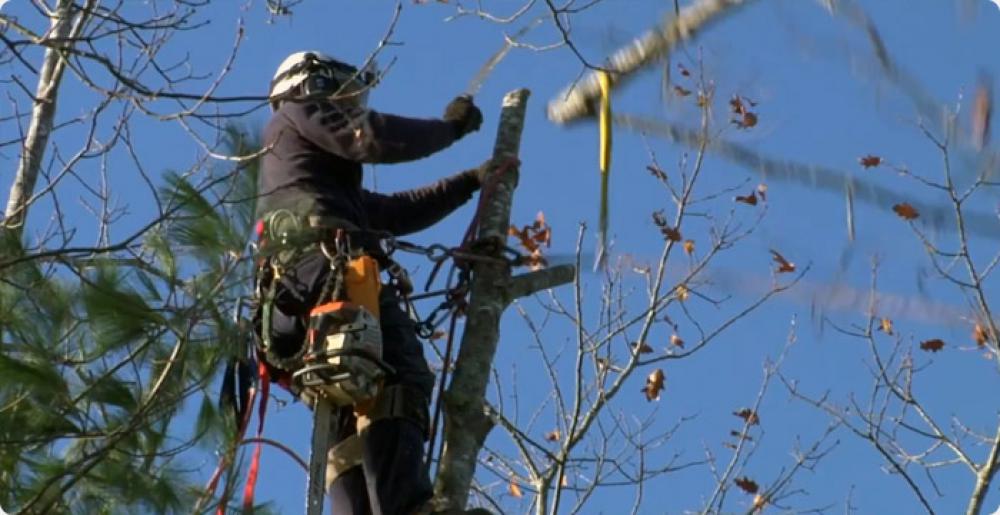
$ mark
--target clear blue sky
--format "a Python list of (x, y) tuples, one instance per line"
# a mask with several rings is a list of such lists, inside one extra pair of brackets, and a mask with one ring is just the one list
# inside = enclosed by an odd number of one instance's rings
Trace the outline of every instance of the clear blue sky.
[[(930, 177), (940, 177), (940, 157), (915, 126), (918, 110), (880, 75), (863, 32), (823, 10), (816, 1), (755, 2), (698, 37), (673, 60), (695, 70), (694, 56), (703, 55), (706, 75), (716, 84), (719, 127), (725, 127), (725, 99), (736, 93), (758, 102), (759, 125), (749, 132), (726, 128), (722, 136), (771, 156), (839, 169), (920, 200), (944, 200), (883, 167), (867, 170), (858, 166), (858, 157), (872, 153)], [(796, 318), (798, 340), (782, 370), (808, 391), (844, 402), (852, 392), (864, 401), (869, 393), (869, 358), (863, 343), (820, 328), (810, 317), (815, 290), (804, 288), (743, 320), (702, 353), (666, 366), (667, 387), (660, 401), (648, 404), (640, 393), (646, 372), (637, 373), (614, 409), (641, 419), (655, 409), (658, 428), (667, 428), (683, 417), (695, 417), (652, 457), (663, 461), (679, 453), (681, 462), (702, 459), (707, 448), (725, 462), (727, 433), (739, 425), (730, 412), (752, 403), (760, 383), (762, 360), (778, 355)], [(943, 302), (966, 314), (964, 297), (940, 280), (928, 279), (926, 298), (917, 289), (916, 276), (929, 270), (920, 245), (888, 205), (855, 204), (857, 237), (841, 273), (847, 243), (843, 192), (759, 179), (751, 170), (709, 157), (699, 191), (703, 194), (740, 186), (730, 197), (766, 181), (768, 188), (767, 216), (752, 236), (717, 261), (712, 270), (731, 281), (711, 294), (733, 293), (721, 314), (751, 301), (770, 281), (772, 247), (800, 266), (813, 266), (802, 286), (840, 284), (864, 291), (869, 285), (871, 257), (880, 258), (880, 291)], [(554, 229), (553, 253), (571, 252), (579, 222), (596, 227), (598, 194), (597, 127), (587, 122), (568, 129), (552, 125), (543, 114), (546, 103), (580, 73), (581, 65), (566, 47), (544, 52), (515, 49), (487, 80), (476, 99), (486, 116), (482, 131), (429, 158), (415, 163), (377, 167), (377, 189), (388, 191), (415, 186), (479, 163), (490, 155), (502, 94), (520, 86), (532, 90), (521, 155), (522, 169), (512, 217), (515, 223), (528, 224), (541, 209)], [(353, 63), (361, 62), (386, 31), (393, 9), (392, 2), (327, 2), (312, 0), (293, 7), (293, 16), (268, 22), (261, 2), (215, 2), (211, 29), (176, 38), (174, 53), (193, 52), (196, 63), (209, 71), (226, 60), (239, 16), (247, 30), (233, 70), (219, 92), (224, 95), (264, 94), (275, 67), (290, 52), (314, 48)], [(958, 123), (967, 129), (970, 104), (980, 70), (1000, 78), (1000, 10), (986, 0), (940, 2), (881, 0), (864, 3), (898, 65), (917, 80), (943, 105), (962, 108)], [(513, 32), (541, 11), (505, 27), (469, 16), (445, 21), (457, 11), (455, 3), (406, 4), (389, 47), (378, 59), (392, 68), (369, 100), (374, 109), (411, 116), (438, 116), (451, 98), (462, 92), (486, 58), (501, 46), (503, 31)], [(916, 390), (946, 425), (953, 415), (986, 434), (994, 433), (998, 412), (996, 367), (971, 349), (970, 324), (951, 315), (934, 319), (886, 306), (885, 312), (908, 341), (942, 338), (949, 344), (940, 354), (914, 353), (919, 363), (927, 365)], [(666, 194), (645, 170), (651, 148), (664, 168), (674, 172), (685, 148), (618, 130), (615, 136), (611, 188), (614, 253), (652, 262), (663, 242), (649, 215), (658, 208), (673, 211)], [(848, 496), (861, 513), (917, 513), (921, 509), (900, 479), (884, 472), (872, 448), (841, 429), (834, 437), (841, 444), (815, 470), (795, 477), (804, 493), (786, 501), (797, 510), (833, 506), (829, 512), (842, 512)], [(773, 383), (761, 411), (763, 442), (745, 471), (763, 485), (789, 464), (796, 437), (809, 444), (828, 423), (824, 416), (790, 399), (779, 383)], [(573, 41), (594, 64), (669, 13), (671, 2), (609, 0), (573, 18)], [(540, 392), (549, 390), (523, 322), (511, 312), (504, 318), (497, 366), (509, 395), (517, 377), (522, 420), (534, 414)], [(678, 513), (699, 508), (715, 482), (703, 466), (658, 478), (649, 483), (641, 513)], [(615, 111), (661, 117), (692, 126), (698, 120), (690, 98), (661, 101), (659, 71), (651, 70), (615, 94)], [(287, 457), (266, 449), (257, 499), (271, 500), (286, 513), (300, 513), (306, 476)], [(176, 123), (148, 123), (144, 149), (163, 169), (188, 166), (199, 150)], [(271, 410), (265, 434), (308, 454), (309, 417), (299, 404)], [(928, 487), (934, 507), (944, 514), (963, 510), (972, 484), (970, 472), (954, 467), (934, 472), (941, 498)], [(471, 204), (415, 240), (456, 244), (471, 213)], [(623, 487), (600, 493), (583, 513), (621, 513), (635, 492)], [(967, 179), (981, 160), (969, 145), (960, 141), (954, 152), (957, 173)], [(863, 322), (863, 305), (855, 305), (826, 313), (844, 325)], [(545, 343), (555, 351), (572, 352), (567, 327), (554, 327)], [(524, 38), (537, 46), (559, 41), (550, 21)], [(969, 202), (975, 211), (996, 213), (997, 197), (989, 193)], [(146, 221), (143, 205), (136, 203), (120, 232)], [(119, 195), (142, 194), (137, 178), (120, 177)], [(984, 264), (998, 247), (994, 239), (974, 241)], [(692, 302), (696, 314), (709, 322), (721, 316), (712, 306)], [(519, 2), (483, 2), (498, 14), (508, 14)], [(707, 233), (695, 223), (683, 236), (707, 243)], [(551, 429), (551, 410), (543, 410), (536, 437)], [(588, 274), (587, 296), (597, 298), (600, 276)], [(736, 214), (750, 220), (762, 207), (735, 206)], [(90, 97), (70, 91), (69, 105), (88, 106)], [(246, 118), (249, 125), (262, 126), (268, 114), (263, 109)], [(511, 447), (498, 429), (491, 441), (503, 450)], [(994, 487), (986, 505), (991, 511), (1000, 501)], [(513, 513), (529, 509), (508, 499)], [(590, 230), (585, 249), (593, 249), (594, 233)], [(59, 116), (71, 116), (75, 107), (63, 107)]]

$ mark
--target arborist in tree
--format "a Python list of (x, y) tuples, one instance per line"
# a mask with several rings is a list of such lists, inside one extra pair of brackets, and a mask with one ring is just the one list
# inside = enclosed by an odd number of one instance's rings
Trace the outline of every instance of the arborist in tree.
[[(379, 78), (367, 69), (360, 70), (318, 52), (295, 52), (281, 63), (271, 83), (269, 93), (273, 115), (264, 132), (258, 206), (260, 249), (258, 289), (261, 300), (256, 316), (262, 349), (273, 377), (307, 398), (310, 392), (295, 381), (305, 369), (337, 372), (308, 376), (328, 382), (317, 389), (342, 399), (335, 450), (343, 450), (326, 473), (335, 514), (394, 514), (427, 513), (432, 491), (423, 456), (423, 447), (428, 431), (428, 407), (434, 381), (411, 319), (400, 307), (403, 278), (382, 250), (379, 237), (404, 235), (429, 227), (466, 202), (481, 185), (486, 166), (457, 173), (425, 187), (391, 194), (369, 192), (362, 187), (362, 163), (393, 163), (415, 160), (444, 149), (482, 125), (482, 114), (469, 97), (457, 97), (448, 104), (441, 119), (416, 119), (376, 112), (366, 107), (366, 96)], [(323, 315), (315, 307), (344, 298), (345, 265), (368, 255), (382, 267), (397, 271), (396, 280), (382, 286), (376, 278), (376, 324), (381, 333), (381, 357), (353, 367), (342, 365), (366, 352), (358, 349), (334, 352), (322, 345), (331, 324), (314, 324)], [(343, 345), (344, 337), (329, 337), (329, 346)], [(353, 313), (349, 322), (370, 320)]]

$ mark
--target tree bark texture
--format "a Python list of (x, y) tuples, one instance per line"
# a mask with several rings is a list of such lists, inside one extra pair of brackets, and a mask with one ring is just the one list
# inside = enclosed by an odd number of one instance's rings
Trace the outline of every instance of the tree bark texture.
[(36, 183), (55, 118), (58, 91), (66, 65), (60, 46), (73, 34), (78, 33), (84, 22), (86, 14), (80, 13), (74, 25), (73, 0), (60, 0), (51, 18), (51, 28), (46, 39), (51, 41), (45, 52), (43, 65), (39, 73), (30, 123), (22, 147), (18, 166), (5, 211), (2, 228), (13, 232), (19, 239), (22, 235), (30, 200), (35, 188)]
[[(451, 382), (444, 397), (445, 420), (444, 435), (444, 449), (436, 478), (434, 504), (438, 510), (463, 509), (467, 503), (479, 453), (493, 424), (487, 413), (484, 401), (492, 364), (497, 350), (500, 318), (504, 309), (515, 298), (571, 281), (574, 273), (573, 266), (561, 266), (529, 273), (512, 278), (509, 264), (476, 262), (470, 286), (470, 301), (466, 313), (467, 319)], [(529, 90), (522, 89), (510, 92), (504, 98), (494, 150), (492, 173), (482, 194), (487, 196), (480, 210), (478, 241), (493, 244), (488, 246), (499, 254), (507, 238), (513, 194), (518, 182), (519, 170), (517, 160)]]
[[(678, 16), (669, 18), (661, 25), (650, 30), (613, 54), (608, 60), (606, 67), (610, 74), (612, 90), (622, 85), (638, 71), (653, 64), (672, 50), (677, 44), (694, 36), (697, 31), (720, 19), (733, 8), (741, 6), (751, 0), (701, 0), (682, 9)], [(597, 71), (592, 70), (578, 82), (569, 86), (548, 104), (548, 118), (558, 124), (567, 124), (594, 115), (597, 100), (601, 94)]]

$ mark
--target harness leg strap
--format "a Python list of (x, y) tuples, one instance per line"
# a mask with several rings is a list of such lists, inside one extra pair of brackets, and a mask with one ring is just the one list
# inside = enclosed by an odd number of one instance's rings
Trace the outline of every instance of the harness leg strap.
[(339, 476), (362, 463), (364, 433), (375, 422), (386, 419), (399, 418), (407, 419), (415, 423), (426, 437), (429, 423), (428, 402), (425, 395), (417, 388), (401, 384), (394, 384), (384, 388), (370, 409), (363, 414), (357, 413), (357, 433), (343, 440), (328, 451), (328, 461), (326, 479), (327, 491)]
[(363, 445), (361, 438), (358, 434), (354, 434), (343, 440), (329, 449), (328, 454), (325, 482), (326, 491), (329, 491), (334, 482), (340, 476), (356, 466), (360, 466), (362, 462), (363, 450)]

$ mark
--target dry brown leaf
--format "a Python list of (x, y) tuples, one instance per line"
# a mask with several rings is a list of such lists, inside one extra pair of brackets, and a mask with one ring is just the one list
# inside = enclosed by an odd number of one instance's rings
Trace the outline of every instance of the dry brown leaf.
[(795, 264), (788, 261), (779, 253), (772, 249), (770, 251), (772, 255), (775, 262), (778, 263), (778, 267), (776, 270), (777, 273), (787, 273), (794, 272), (796, 269)]
[(551, 247), (551, 228), (547, 226), (542, 230), (540, 230), (531, 236), (533, 240), (538, 243), (543, 244), (547, 247)]
[(987, 343), (989, 339), (987, 334), (985, 330), (981, 324), (976, 323), (973, 332), (972, 336), (978, 347), (983, 347)]
[(695, 249), (695, 243), (693, 240), (687, 239), (683, 244), (683, 248), (685, 252), (689, 255), (692, 255)]
[(519, 229), (515, 226), (511, 225), (508, 230), (508, 234), (516, 238), (520, 244), (531, 256), (528, 260), (528, 264), (535, 266), (543, 264), (544, 258), (541, 257), (541, 245), (548, 247), (551, 245), (551, 228), (546, 222), (543, 212), (539, 211), (531, 225), (526, 225)]
[(945, 343), (940, 339), (931, 339), (920, 343), (920, 349), (926, 351), (933, 352), (937, 352), (943, 349)]
[(680, 241), (682, 237), (679, 228), (671, 227), (661, 209), (652, 213), (653, 222), (660, 230), (666, 239), (670, 241)]
[(431, 340), (438, 340), (443, 338), (446, 336), (446, 332), (442, 330), (435, 330), (430, 337)]
[(767, 496), (758, 493), (755, 495), (751, 509), (752, 511), (757, 512), (762, 510), (768, 503)]
[(745, 476), (744, 477), (738, 478), (734, 480), (735, 484), (744, 491), (749, 494), (755, 494), (759, 491), (759, 487), (756, 482), (749, 478)]
[(644, 342), (640, 343), (634, 341), (632, 344), (633, 349), (637, 349), (638, 353), (643, 354), (647, 353), (651, 353), (655, 350), (651, 346)]
[(509, 482), (508, 488), (508, 492), (514, 497), (519, 499), (523, 497), (523, 493), (515, 478), (512, 477)]
[(665, 376), (662, 370), (658, 368), (649, 374), (646, 381), (646, 384), (642, 390), (644, 393), (647, 401), (659, 400), (660, 394), (664, 387)]
[(888, 318), (882, 317), (880, 323), (878, 330), (882, 331), (888, 335), (894, 335), (893, 328), (893, 322)]
[(913, 220), (919, 217), (918, 211), (911, 205), (909, 203), (903, 202), (904, 203), (897, 204), (892, 207), (893, 211), (899, 216), (907, 220)]
[(683, 97), (689, 96), (692, 92), (689, 90), (678, 85), (674, 85), (673, 90), (676, 95)]
[(749, 128), (756, 126), (758, 119), (756, 114), (748, 111), (742, 115), (741, 119), (732, 121), (737, 125), (737, 127), (742, 129)]
[(681, 348), (684, 348), (684, 340), (680, 338), (677, 334), (672, 334), (670, 337), (670, 341), (671, 345)]
[(760, 421), (758, 414), (753, 410), (749, 408), (743, 408), (738, 411), (733, 412), (734, 415), (743, 419), (747, 424), (752, 425), (759, 425)]
[(530, 226), (526, 226), (519, 230), (516, 226), (511, 225), (508, 230), (508, 234), (516, 238), (522, 247), (530, 253), (535, 251), (538, 247), (531, 237), (529, 233)]
[(734, 95), (729, 102), (731, 110), (734, 114), (742, 114), (747, 111), (740, 96)]
[(646, 168), (654, 177), (661, 181), (666, 181), (667, 177), (666, 173), (658, 167), (653, 165), (648, 165)]
[(686, 286), (682, 285), (678, 285), (676, 288), (676, 297), (681, 301), (685, 301), (689, 298), (690, 292)]
[(859, 158), (859, 163), (865, 168), (878, 167), (882, 162), (882, 158), (874, 155), (870, 154)]
[(757, 105), (752, 101), (734, 94), (729, 103), (733, 114), (738, 116), (730, 121), (739, 128), (744, 129), (753, 127), (757, 124), (758, 120), (756, 113), (751, 112), (747, 107), (748, 103), (750, 107)]
[(735, 201), (744, 203), (753, 206), (757, 205), (758, 201), (755, 191), (751, 191), (749, 195), (745, 196), (736, 196), (734, 199)]
[(554, 430), (547, 433), (546, 432), (545, 439), (548, 441), (559, 441), (561, 438), (561, 432), (558, 430)]

